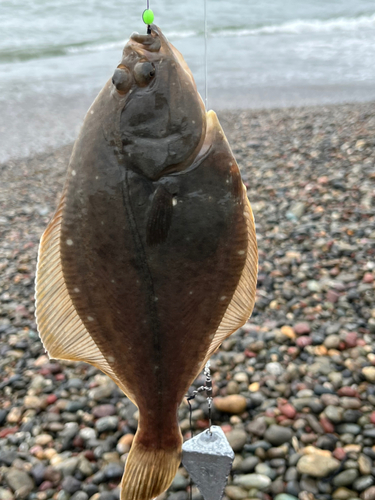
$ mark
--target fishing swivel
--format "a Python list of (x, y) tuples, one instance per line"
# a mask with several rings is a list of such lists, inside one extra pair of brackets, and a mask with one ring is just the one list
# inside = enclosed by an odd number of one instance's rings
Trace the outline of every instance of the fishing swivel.
[(212, 399), (212, 380), (210, 370), (210, 361), (207, 361), (204, 369), (204, 373), (206, 380), (205, 385), (200, 386), (199, 388), (193, 391), (192, 395), (187, 397), (187, 401), (189, 405), (190, 411), (190, 419), (192, 410), (191, 408), (190, 401), (194, 399), (198, 394), (202, 392), (206, 392), (206, 396), (208, 407), (209, 428), (207, 432), (211, 435), (211, 427), (212, 423), (211, 419)]

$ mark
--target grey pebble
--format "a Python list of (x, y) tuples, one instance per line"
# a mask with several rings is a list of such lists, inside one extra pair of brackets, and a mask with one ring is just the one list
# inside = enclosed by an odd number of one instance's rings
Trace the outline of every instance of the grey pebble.
[(277, 425), (271, 425), (264, 434), (264, 438), (270, 443), (275, 446), (281, 445), (291, 440), (293, 433), (291, 429), (286, 427), (282, 427)]
[(375, 481), (374, 477), (371, 475), (367, 475), (369, 476), (362, 476), (357, 479), (353, 484), (353, 489), (360, 492), (374, 485)]
[(77, 480), (75, 477), (71, 476), (66, 476), (63, 480), (61, 484), (63, 490), (70, 494), (73, 494), (79, 490), (80, 490), (81, 486), (81, 481)]

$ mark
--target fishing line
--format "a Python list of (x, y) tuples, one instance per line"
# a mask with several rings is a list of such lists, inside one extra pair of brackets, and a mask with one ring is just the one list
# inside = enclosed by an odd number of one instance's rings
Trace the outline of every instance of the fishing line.
[[(189, 407), (189, 416), (190, 434), (190, 438), (191, 438), (195, 437), (193, 435), (192, 416), (192, 407), (189, 399), (187, 399), (187, 400)], [(190, 481), (189, 482), (190, 489), (189, 494), (189, 500), (192, 500), (192, 494), (193, 482), (191, 476), (189, 476)]]
[[(198, 394), (202, 392), (206, 392), (206, 396), (208, 407), (208, 413), (209, 427), (206, 432), (212, 437), (211, 427), (212, 423), (211, 415), (212, 401), (212, 382), (210, 370), (210, 359), (206, 363), (204, 370), (205, 379), (205, 385), (200, 386), (198, 389), (194, 390), (191, 396), (186, 397), (189, 408), (189, 418), (190, 434), (191, 434), (190, 438), (191, 440), (194, 436), (192, 420), (192, 407), (190, 401), (194, 399)], [(190, 475), (190, 485), (189, 500), (192, 500), (192, 489), (193, 483)]]
[(150, 0), (147, 0), (147, 7), (144, 11), (142, 15), (142, 19), (143, 21), (147, 26), (147, 34), (151, 34), (151, 26), (149, 26), (153, 23), (154, 19), (154, 15), (153, 12), (150, 8)]
[(207, 0), (204, 0), (204, 57), (205, 79), (205, 107), (207, 111), (208, 105), (208, 92), (207, 71), (207, 50), (208, 46), (207, 33)]

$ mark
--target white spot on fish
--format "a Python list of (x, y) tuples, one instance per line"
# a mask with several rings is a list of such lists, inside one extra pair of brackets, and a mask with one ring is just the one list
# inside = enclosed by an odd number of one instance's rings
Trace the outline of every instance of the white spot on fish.
[(244, 255), (245, 253), (245, 251), (243, 250), (241, 250), (237, 252), (239, 256), (240, 255)]
[(81, 292), (80, 291), (80, 289), (76, 287), (75, 289), (74, 287), (74, 292), (77, 293)]
[(111, 283), (115, 283), (115, 279), (114, 281), (112, 278)]
[(192, 120), (192, 124), (195, 124), (195, 120)]
[(108, 356), (108, 361), (112, 363), (113, 362), (115, 361), (114, 357), (112, 356)]
[(73, 245), (73, 241), (70, 239), (68, 239), (67, 238), (66, 243), (68, 246), (72, 246)]
[(76, 171), (74, 170), (72, 170), (72, 176), (75, 176), (76, 175)]
[(229, 162), (229, 163), (230, 168), (233, 164), (232, 162)]
[(99, 178), (99, 176), (96, 176), (95, 179), (98, 180)]
[(90, 321), (94, 321), (94, 318), (90, 316), (87, 316), (87, 320)]
[(101, 225), (104, 225), (104, 221), (101, 221)]
[(176, 197), (173, 197), (172, 201), (172, 205), (175, 206), (176, 206), (178, 202)]
[(94, 110), (91, 110), (90, 113), (93, 114), (94, 114)]
[(189, 291), (189, 295), (192, 295), (193, 293), (193, 291)]
[(224, 296), (221, 296), (223, 297), (220, 297), (221, 302), (222, 301), (226, 299), (228, 297)]
[(154, 300), (155, 302), (158, 301), (158, 297), (154, 297)]

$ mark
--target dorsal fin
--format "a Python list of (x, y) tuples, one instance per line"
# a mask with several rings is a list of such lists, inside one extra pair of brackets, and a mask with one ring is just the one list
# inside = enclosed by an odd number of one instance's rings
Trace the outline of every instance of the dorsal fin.
[(60, 254), (60, 234), (65, 195), (63, 195), (56, 213), (42, 236), (39, 248), (36, 281), (36, 317), (39, 335), (50, 358), (87, 362), (95, 366), (109, 376), (125, 393), (128, 397), (134, 401), (134, 397), (129, 389), (124, 386), (116, 376), (111, 367), (110, 361), (105, 358), (83, 323), (76, 310), (68, 292), (63, 273)]

